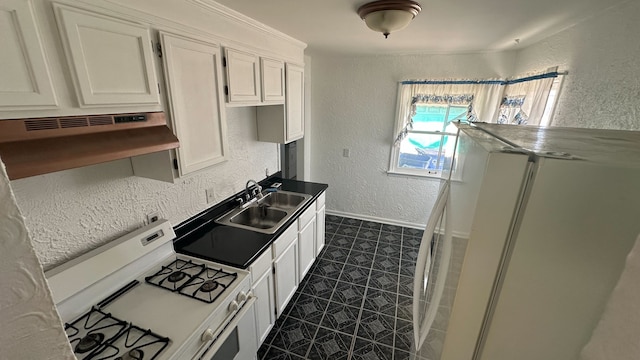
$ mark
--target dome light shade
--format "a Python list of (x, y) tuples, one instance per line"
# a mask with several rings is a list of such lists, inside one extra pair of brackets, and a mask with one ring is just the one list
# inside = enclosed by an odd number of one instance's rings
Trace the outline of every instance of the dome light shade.
[(382, 33), (387, 38), (390, 33), (405, 28), (411, 21), (421, 10), (420, 4), (411, 0), (378, 0), (362, 5), (357, 11), (359, 16), (363, 19), (368, 27), (373, 30)]

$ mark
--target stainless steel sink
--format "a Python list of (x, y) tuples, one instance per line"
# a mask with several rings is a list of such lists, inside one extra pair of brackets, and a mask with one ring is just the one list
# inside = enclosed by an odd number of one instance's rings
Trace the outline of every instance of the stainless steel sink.
[(306, 203), (311, 199), (311, 195), (282, 191), (276, 191), (278, 192), (268, 193), (258, 200), (249, 206), (237, 208), (217, 219), (216, 222), (225, 225), (237, 227), (268, 234), (273, 234), (284, 224)]
[(260, 204), (282, 209), (295, 209), (307, 199), (301, 194), (297, 194), (285, 192), (275, 192), (266, 194), (263, 199), (259, 201), (259, 205)]
[(259, 205), (246, 208), (235, 216), (231, 217), (229, 221), (234, 224), (238, 224), (261, 229), (268, 229), (277, 225), (279, 221), (280, 221), (287, 216), (287, 212), (271, 208), (263, 205)]

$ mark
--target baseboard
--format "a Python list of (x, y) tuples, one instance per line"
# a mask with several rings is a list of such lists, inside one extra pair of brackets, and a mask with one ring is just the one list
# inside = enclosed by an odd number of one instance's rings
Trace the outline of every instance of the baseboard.
[(332, 210), (326, 210), (326, 214), (352, 218), (361, 220), (377, 222), (392, 225), (400, 226), (417, 229), (424, 230), (427, 224), (420, 224), (400, 221), (389, 219), (377, 217), (351, 213)]

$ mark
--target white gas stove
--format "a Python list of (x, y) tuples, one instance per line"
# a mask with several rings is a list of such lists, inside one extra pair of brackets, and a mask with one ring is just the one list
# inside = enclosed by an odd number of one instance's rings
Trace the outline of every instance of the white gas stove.
[(140, 229), (50, 271), (46, 275), (71, 345), (78, 359), (252, 359), (256, 356), (257, 344), (254, 327), (253, 303), (255, 299), (250, 291), (249, 272), (174, 253), (172, 243), (175, 235), (169, 221), (162, 220)]

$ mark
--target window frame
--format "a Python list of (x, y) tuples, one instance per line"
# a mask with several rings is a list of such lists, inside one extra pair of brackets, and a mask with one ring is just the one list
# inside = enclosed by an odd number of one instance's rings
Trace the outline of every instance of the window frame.
[[(426, 178), (441, 179), (443, 171), (438, 169), (434, 170), (426, 169), (407, 168), (398, 166), (400, 159), (400, 146), (395, 144), (396, 139), (394, 137), (387, 174), (392, 175), (412, 176)], [(416, 130), (408, 129), (408, 134), (415, 134), (438, 135), (441, 137), (440, 146), (438, 150), (438, 160), (442, 156), (443, 146), (445, 136), (450, 136), (455, 143), (458, 134), (456, 133), (441, 131), (436, 131)], [(447, 109), (444, 119), (453, 123), (454, 119), (448, 120), (451, 107), (463, 107), (458, 104), (440, 104), (418, 103), (415, 106), (429, 106), (446, 107)], [(403, 115), (405, 114), (407, 109), (401, 109), (400, 98), (399, 96), (396, 114), (396, 124), (395, 129), (398, 129), (403, 121)]]

